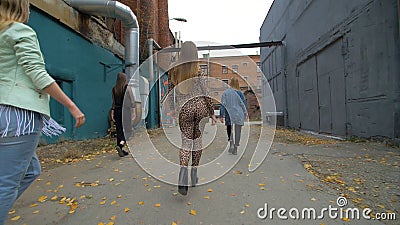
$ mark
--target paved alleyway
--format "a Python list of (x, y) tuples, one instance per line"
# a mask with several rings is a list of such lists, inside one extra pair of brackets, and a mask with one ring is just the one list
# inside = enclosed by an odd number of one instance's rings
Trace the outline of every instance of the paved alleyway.
[[(273, 208), (298, 209), (301, 217), (302, 209), (312, 207), (316, 209), (317, 216), (321, 214), (321, 208), (338, 207), (336, 200), (340, 195), (336, 190), (313, 175), (306, 161), (313, 162), (317, 156), (348, 155), (350, 150), (360, 148), (354, 143), (344, 143), (308, 146), (294, 143), (286, 143), (276, 140), (264, 162), (254, 173), (249, 173), (247, 169), (253, 151), (246, 151), (237, 165), (225, 175), (213, 182), (190, 189), (187, 196), (180, 196), (175, 186), (157, 180), (147, 174), (132, 157), (120, 158), (115, 154), (105, 154), (94, 159), (66, 165), (44, 172), (41, 176), (16, 203), (14, 211), (6, 225), (23, 224), (29, 225), (60, 224), (86, 224), (90, 225), (105, 224), (216, 224), (374, 224), (384, 224), (376, 220), (354, 219), (331, 219), (326, 211), (324, 219), (307, 220), (279, 219), (276, 209), (271, 220), (270, 214), (263, 220), (257, 217), (257, 211), (267, 204), (269, 210)], [(221, 154), (225, 154), (226, 140), (224, 126), (220, 124), (211, 131), (216, 133), (215, 141), (204, 151), (201, 163), (210, 162)], [(177, 163), (177, 150), (160, 131), (153, 131), (150, 135), (152, 142), (162, 156)], [(251, 125), (247, 149), (254, 149), (259, 135), (260, 125)], [(135, 145), (135, 157), (144, 157), (148, 161), (156, 158), (151, 155), (142, 155), (150, 146), (137, 141)], [(390, 209), (399, 212), (399, 202), (393, 204)], [(164, 176), (171, 174), (177, 177), (177, 171), (165, 171)], [(392, 157), (398, 162), (399, 154), (398, 149)], [(137, 140), (145, 140), (143, 134), (137, 134)], [(348, 204), (342, 208), (355, 207), (349, 199)], [(207, 175), (199, 170), (200, 180)], [(388, 225), (398, 221), (386, 221)], [(399, 173), (397, 164), (394, 174)], [(310, 163), (311, 167), (317, 164)], [(227, 155), (232, 158), (237, 156)]]

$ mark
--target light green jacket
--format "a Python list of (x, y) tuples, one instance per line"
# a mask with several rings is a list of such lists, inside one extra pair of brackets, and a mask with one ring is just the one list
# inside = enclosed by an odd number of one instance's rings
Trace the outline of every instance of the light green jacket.
[(38, 112), (50, 116), (49, 101), (49, 95), (42, 90), (54, 82), (54, 80), (46, 71), (43, 57), (36, 34), (29, 26), (21, 23), (14, 22), (11, 26), (0, 31), (0, 104), (13, 106)]

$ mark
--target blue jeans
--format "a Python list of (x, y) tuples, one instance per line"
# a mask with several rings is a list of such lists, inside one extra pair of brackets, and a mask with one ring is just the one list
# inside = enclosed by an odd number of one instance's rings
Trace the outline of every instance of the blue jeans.
[(38, 144), (41, 133), (41, 123), (39, 114), (34, 115), (33, 121), (36, 125), (29, 135), (14, 136), (18, 126), (18, 121), (17, 116), (13, 113), (3, 113), (0, 117), (0, 136), (7, 126), (8, 134), (4, 137), (0, 137), (0, 225), (3, 225), (14, 203), (20, 196), (41, 173), (40, 164), (35, 151)]

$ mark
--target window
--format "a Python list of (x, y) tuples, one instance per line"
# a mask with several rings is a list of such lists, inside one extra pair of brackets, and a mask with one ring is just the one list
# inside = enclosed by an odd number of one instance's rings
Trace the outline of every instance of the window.
[(226, 66), (222, 66), (222, 74), (228, 74), (228, 67)]
[(248, 65), (248, 63), (247, 62), (243, 62), (243, 67), (247, 67)]
[(202, 65), (200, 65), (200, 67), (202, 74), (208, 75), (208, 65), (204, 64)]
[(260, 63), (261, 62), (256, 62), (257, 66), (257, 73), (260, 73), (261, 72)]
[(247, 80), (248, 80), (248, 76), (244, 76), (244, 79)]
[(229, 80), (227, 79), (222, 79), (222, 80), (224, 83), (228, 84)]
[(258, 75), (257, 78), (258, 82), (258, 86), (257, 89), (261, 89), (262, 85), (262, 80), (263, 82), (262, 76)]
[(238, 73), (238, 65), (232, 65), (232, 71), (236, 73)]

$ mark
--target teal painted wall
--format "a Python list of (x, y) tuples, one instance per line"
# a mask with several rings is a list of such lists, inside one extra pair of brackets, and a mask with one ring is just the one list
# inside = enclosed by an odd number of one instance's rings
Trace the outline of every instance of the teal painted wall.
[(66, 108), (62, 107), (59, 103), (51, 100), (51, 116), (67, 128), (67, 132), (60, 137), (44, 138), (47, 143), (65, 139), (70, 139), (79, 140), (100, 137), (104, 136), (109, 127), (108, 114), (112, 104), (111, 90), (115, 82), (116, 74), (122, 70), (122, 66), (112, 71), (105, 74), (103, 65), (100, 62), (107, 64), (122, 64), (122, 60), (109, 51), (93, 44), (71, 29), (60, 23), (32, 6), (30, 17), (28, 24), (36, 31), (46, 63), (46, 67), (48, 71), (58, 82), (62, 88), (73, 100), (83, 112), (86, 116), (86, 121), (85, 125), (77, 129), (73, 127), (74, 121)]
[(148, 99), (149, 108), (147, 117), (146, 118), (146, 128), (149, 129), (158, 128), (159, 126), (159, 115), (160, 111), (159, 98), (159, 89), (158, 80), (157, 82), (153, 82), (150, 84), (150, 88), (151, 87)]

